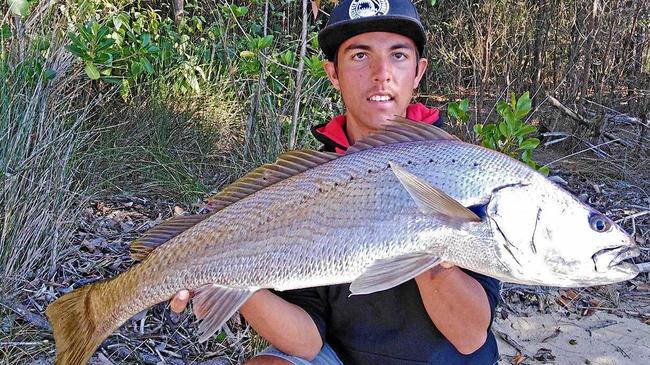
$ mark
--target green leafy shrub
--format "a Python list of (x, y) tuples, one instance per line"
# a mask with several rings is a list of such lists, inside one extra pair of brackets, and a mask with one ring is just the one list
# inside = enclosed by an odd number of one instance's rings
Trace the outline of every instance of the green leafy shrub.
[[(483, 146), (501, 152), (524, 162), (544, 175), (548, 175), (549, 171), (548, 167), (540, 165), (532, 159), (533, 152), (540, 144), (540, 139), (530, 136), (537, 133), (537, 128), (524, 122), (524, 118), (530, 113), (532, 104), (529, 93), (526, 92), (518, 98), (512, 93), (509, 101), (502, 100), (497, 103), (496, 110), (500, 117), (497, 123), (475, 124), (473, 128), (478, 142)], [(469, 120), (469, 100), (465, 99), (460, 102), (453, 102), (448, 104), (448, 113), (450, 117), (466, 124)]]
[(462, 123), (466, 123), (470, 120), (469, 107), (469, 99), (465, 98), (459, 102), (452, 102), (448, 104), (447, 109), (448, 114), (450, 118), (456, 119)]

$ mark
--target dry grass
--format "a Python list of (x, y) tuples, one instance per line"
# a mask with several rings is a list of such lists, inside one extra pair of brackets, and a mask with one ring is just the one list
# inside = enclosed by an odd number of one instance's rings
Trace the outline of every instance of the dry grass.
[[(29, 310), (38, 318), (48, 303), (62, 294), (91, 281), (112, 277), (128, 268), (132, 263), (127, 254), (127, 244), (150, 227), (179, 209), (173, 201), (149, 199), (121, 193), (103, 201), (95, 201), (82, 210), (79, 229), (72, 238), (72, 245), (77, 248), (67, 254), (51, 280), (41, 278), (33, 280), (24, 286), (24, 291), (8, 306), (0, 304), (3, 320), (0, 324), (0, 355), (10, 365), (52, 360), (54, 348), (48, 331), (38, 327), (40, 321), (16, 312), (17, 307)], [(229, 322), (229, 327), (204, 344), (197, 344), (195, 319), (189, 310), (179, 316), (173, 315), (164, 303), (152, 308), (128, 322), (107, 340), (93, 358), (93, 363), (138, 364), (156, 364), (162, 361), (171, 364), (233, 364), (240, 363), (266, 345), (238, 316)], [(540, 156), (546, 162), (563, 158), (554, 165), (555, 172), (567, 182), (568, 189), (619, 222), (630, 232), (634, 232), (643, 250), (643, 261), (649, 261), (650, 241), (650, 214), (638, 214), (650, 210), (650, 185), (648, 181), (648, 170), (639, 167), (648, 166), (650, 159), (642, 146), (636, 145), (641, 155), (631, 161), (629, 149), (614, 146), (607, 150), (608, 158), (585, 152), (569, 157), (567, 152), (552, 148), (545, 149)], [(555, 311), (583, 316), (603, 310), (645, 321), (650, 319), (643, 309), (649, 305), (646, 293), (649, 288), (648, 274), (643, 274), (630, 282), (608, 286), (567, 291), (545, 288), (508, 285), (504, 287), (501, 314), (521, 312), (526, 306), (542, 312)]]
[[(0, 287), (9, 294), (34, 277), (50, 277), (59, 262), (60, 255), (68, 248), (68, 236), (78, 214), (76, 204), (84, 199), (75, 176), (80, 167), (77, 153), (84, 142), (84, 135), (79, 132), (81, 123), (87, 119), (95, 101), (90, 99), (81, 104), (77, 101), (84, 85), (78, 74), (70, 74), (73, 58), (63, 47), (62, 40), (52, 36), (47, 59), (42, 67), (56, 70), (58, 77), (45, 83), (39, 75), (30, 74), (29, 60), (38, 56), (27, 53), (24, 57), (18, 57), (19, 52), (14, 53), (15, 58), (1, 71), (4, 82), (0, 86), (0, 176), (2, 183), (0, 190)], [(31, 33), (27, 38), (36, 37)]]
[[(128, 195), (117, 195), (110, 201), (89, 203), (80, 216), (79, 230), (72, 236), (72, 245), (77, 248), (64, 256), (51, 281), (44, 278), (37, 278), (26, 284), (22, 293), (13, 299), (0, 301), (0, 311), (3, 319), (0, 325), (0, 362), (4, 364), (26, 364), (42, 358), (53, 360), (54, 343), (42, 314), (46, 306), (57, 297), (89, 282), (113, 277), (126, 270), (133, 263), (128, 254), (128, 243), (148, 229), (181, 208), (166, 200), (150, 200)], [(117, 364), (156, 364), (162, 361), (171, 364), (202, 363), (238, 363), (263, 347), (264, 343), (248, 326), (236, 317), (229, 322), (229, 326), (205, 343), (199, 344), (196, 335), (197, 324), (189, 309), (180, 316), (170, 312), (166, 303), (162, 303), (133, 318), (107, 340), (93, 358), (92, 363), (102, 363), (103, 357)]]

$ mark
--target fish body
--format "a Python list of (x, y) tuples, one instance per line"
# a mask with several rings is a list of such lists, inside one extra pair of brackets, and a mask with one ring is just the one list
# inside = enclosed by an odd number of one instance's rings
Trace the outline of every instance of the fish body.
[[(129, 318), (144, 309), (168, 299), (181, 289), (195, 289), (194, 310), (203, 319), (199, 327), (202, 341), (211, 335), (256, 291), (262, 288), (284, 290), (352, 282), (351, 294), (364, 294), (391, 288), (444, 261), (509, 282), (558, 286), (590, 286), (631, 279), (639, 270), (622, 260), (639, 254), (630, 237), (612, 221), (582, 203), (528, 166), (497, 152), (456, 140), (429, 126), (399, 124), (367, 144), (340, 157), (314, 152), (292, 153), (281, 158), (279, 163), (259, 169), (237, 182), (217, 199), (228, 200), (214, 213), (199, 220), (164, 243), (144, 250), (143, 261), (116, 278), (77, 289), (54, 302), (47, 311), (55, 333), (58, 364), (84, 364), (103, 340)], [(88, 317), (82, 321), (66, 320), (73, 317)]]

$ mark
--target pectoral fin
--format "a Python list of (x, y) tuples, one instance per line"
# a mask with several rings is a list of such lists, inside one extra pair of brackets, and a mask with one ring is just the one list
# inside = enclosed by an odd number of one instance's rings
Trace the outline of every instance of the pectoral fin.
[(198, 330), (199, 332), (199, 342), (204, 342), (223, 326), (228, 319), (252, 296), (254, 290), (242, 288), (233, 288), (221, 286), (214, 284), (209, 284), (201, 287), (196, 290), (193, 300), (193, 309), (197, 318), (201, 320)]
[(442, 215), (453, 220), (470, 221), (478, 222), (482, 220), (473, 212), (465, 207), (442, 191), (433, 186), (426, 181), (412, 174), (399, 165), (393, 162), (389, 162), (391, 168), (395, 175), (416, 203), (421, 212)]
[(392, 288), (409, 280), (440, 263), (441, 259), (424, 253), (413, 253), (410, 254), (378, 260), (365, 269), (367, 270), (352, 282), (350, 287), (351, 295), (367, 294)]

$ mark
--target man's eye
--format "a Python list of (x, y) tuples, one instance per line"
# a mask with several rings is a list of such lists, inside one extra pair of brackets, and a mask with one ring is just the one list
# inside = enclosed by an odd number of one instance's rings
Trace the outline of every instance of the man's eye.
[(368, 56), (364, 53), (357, 53), (353, 55), (353, 59), (358, 60), (362, 60), (366, 58)]
[(398, 52), (394, 54), (394, 57), (399, 60), (402, 60), (407, 58), (407, 56), (406, 54), (401, 52)]

